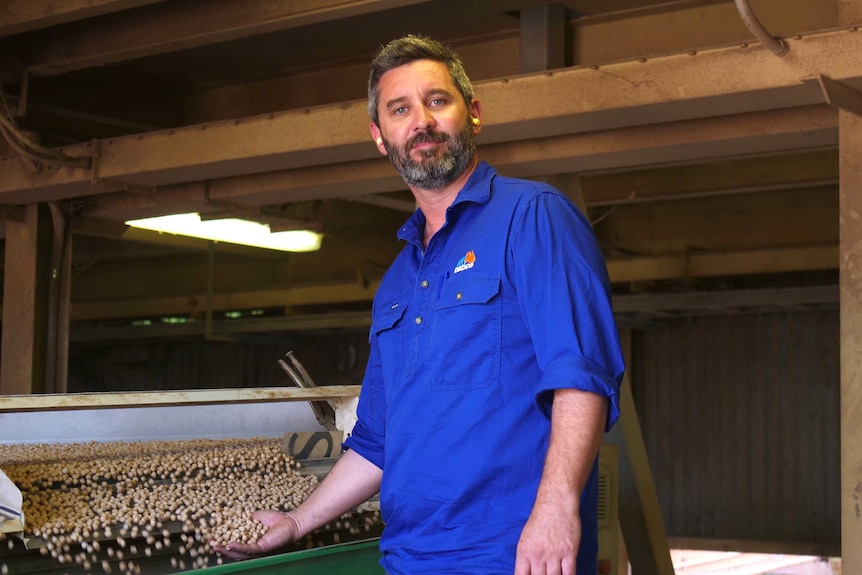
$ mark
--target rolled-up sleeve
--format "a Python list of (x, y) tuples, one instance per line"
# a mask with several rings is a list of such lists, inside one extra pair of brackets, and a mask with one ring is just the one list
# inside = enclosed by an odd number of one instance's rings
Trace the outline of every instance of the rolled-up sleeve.
[(513, 223), (509, 253), (511, 272), (515, 282), (520, 306), (534, 345), (542, 376), (536, 391), (536, 406), (549, 416), (554, 389), (573, 388), (595, 393), (609, 398), (608, 430), (619, 418), (619, 388), (625, 368), (612, 309), (610, 286), (606, 268), (591, 226), (576, 207), (562, 195), (549, 190), (536, 196), (524, 205), (519, 216)]
[(363, 381), (357, 408), (357, 421), (350, 436), (343, 443), (344, 448), (353, 450), (381, 469), (384, 469), (385, 453), (384, 449), (385, 427), (385, 408), (386, 404), (380, 366), (380, 355), (372, 334), (371, 341), (371, 350)]

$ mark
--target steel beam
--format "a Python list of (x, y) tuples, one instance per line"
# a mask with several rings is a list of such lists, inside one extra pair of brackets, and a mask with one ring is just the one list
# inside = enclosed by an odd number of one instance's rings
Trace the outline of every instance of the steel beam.
[[(611, 282), (616, 283), (707, 277), (838, 269), (838, 246), (802, 246), (794, 248), (781, 248), (718, 253), (676, 254), (667, 256), (620, 259), (608, 259), (607, 264)], [(379, 283), (371, 281), (367, 286), (357, 283), (299, 286), (293, 288), (213, 294), (211, 308), (216, 310), (285, 307), (344, 302), (371, 302)], [(179, 296), (105, 301), (74, 302), (74, 318), (81, 321), (119, 317), (148, 317), (173, 314), (204, 314), (207, 308), (206, 293), (194, 293)]]
[(607, 261), (608, 271), (612, 282), (632, 282), (703, 277), (738, 276), (757, 274), (836, 269), (838, 265), (838, 246), (804, 246), (793, 248), (778, 248), (751, 250), (739, 252), (708, 252), (625, 259), (612, 259)]
[[(337, 329), (340, 334), (349, 331), (367, 332), (371, 324), (371, 311), (315, 314), (214, 321), (212, 325), (212, 332), (221, 336), (232, 336), (240, 334), (250, 334), (284, 332), (317, 332)], [(166, 324), (80, 327), (74, 328), (71, 341), (78, 342), (131, 340), (175, 337), (202, 337), (206, 335), (206, 326), (203, 321), (183, 324)]]
[(636, 167), (740, 157), (797, 150), (833, 147), (837, 142), (837, 112), (820, 105), (717, 117), (713, 117), (544, 138), (539, 140), (524, 140), (482, 147), (482, 157), (508, 175), (521, 176), (627, 169)]
[(614, 313), (622, 314), (680, 313), (687, 316), (699, 313), (740, 313), (751, 310), (772, 309), (776, 310), (822, 308), (837, 308), (839, 300), (839, 291), (837, 286), (815, 286), (811, 287), (780, 288), (707, 292), (631, 294), (614, 297), (613, 301)]
[(353, 197), (350, 198), (351, 201), (387, 208), (411, 214), (416, 211), (417, 206), (414, 200), (410, 200), (387, 197), (387, 196), (372, 194)]
[(714, 162), (707, 164), (675, 165), (671, 167), (649, 167), (618, 172), (585, 174), (580, 178), (588, 206), (613, 205), (723, 196), (821, 187), (838, 185), (838, 153), (836, 148), (810, 152), (781, 154), (772, 156), (757, 156)]
[[(416, 17), (416, 13), (396, 15), (381, 14), (385, 12), (431, 2), (433, 0), (293, 0), (289, 2), (273, 0), (185, 0), (181, 2), (170, 2), (106, 19), (84, 22), (64, 30), (61, 35), (48, 30), (34, 42), (27, 69), (36, 76), (55, 75), (82, 69), (113, 64), (124, 61), (197, 48), (229, 41), (364, 15), (379, 14), (379, 19)], [(466, 18), (484, 14), (503, 13), (543, 4), (544, 0), (461, 0), (457, 2), (436, 0), (436, 11), (455, 10)]]
[[(511, 176), (538, 177), (567, 173), (630, 168), (650, 164), (666, 164), (812, 148), (831, 148), (837, 144), (837, 111), (825, 105), (745, 114), (722, 118), (709, 118), (583, 134), (577, 134), (480, 146), (480, 155), (502, 173)], [(331, 165), (308, 167), (213, 180), (208, 185), (210, 199), (250, 205), (262, 205), (332, 198), (352, 198), (405, 189), (403, 182), (385, 157)], [(127, 219), (188, 211), (197, 203), (200, 209), (206, 209), (203, 183), (160, 187), (152, 193), (115, 193), (94, 198), (86, 212), (93, 217)], [(591, 204), (591, 194), (585, 189), (586, 204)]]
[(342, 0), (296, 0), (289, 2), (270, 0), (245, 0), (239, 3), (234, 0), (190, 0), (182, 2), (169, 2), (130, 14), (123, 14), (108, 22), (101, 21), (83, 22), (59, 36), (48, 31), (34, 49), (27, 69), (36, 76), (52, 75), (139, 58), (182, 50), (343, 18), (372, 13), (426, 2), (430, 0), (364, 0), (349, 2)]
[[(857, 61), (862, 49), (862, 35), (848, 29), (790, 39), (791, 54), (781, 60), (762, 47), (733, 47), (591, 68), (568, 68), (557, 72), (521, 76), (480, 83), (476, 93), (483, 102), (486, 122), (481, 141), (488, 144), (640, 126), (823, 103), (821, 92), (801, 82), (801, 78), (822, 74), (855, 89), (862, 80), (862, 68)], [(357, 101), (333, 105), (190, 127), (104, 141), (100, 144), (97, 174), (82, 170), (51, 170), (32, 175), (16, 158), (0, 159), (0, 203), (25, 203), (49, 194), (72, 196), (99, 191), (90, 186), (91, 179), (115, 190), (124, 184), (148, 187), (374, 158), (377, 153), (369, 138), (365, 102)], [(64, 149), (68, 155), (93, 155), (93, 146), (85, 144)]]
[(0, 37), (10, 36), (16, 34), (80, 20), (155, 3), (164, 0), (65, 0), (61, 2), (54, 0), (5, 0), (0, 11)]
[[(838, 286), (817, 286), (813, 287), (679, 293), (618, 295), (613, 298), (614, 313), (620, 317), (687, 315), (774, 311), (824, 309), (838, 308), (839, 292)], [(365, 330), (372, 324), (370, 311), (270, 317), (219, 321), (214, 323), (214, 331), (222, 335), (333, 330)], [(205, 325), (199, 323), (116, 326), (78, 326), (73, 329), (71, 339), (76, 342), (181, 337), (204, 337)]]
[[(212, 296), (212, 308), (217, 310), (248, 309), (271, 307), (287, 307), (328, 303), (371, 301), (380, 282), (370, 282), (366, 285), (354, 283), (300, 286), (285, 289), (253, 291), (238, 293), (217, 293)], [(74, 304), (74, 319), (85, 320), (124, 317), (150, 317), (154, 315), (185, 314), (203, 315), (207, 308), (206, 292), (173, 297), (129, 300), (119, 300), (104, 302), (79, 302)]]
[(789, 41), (793, 54), (784, 59), (777, 58), (768, 50), (759, 46), (736, 46), (584, 68), (574, 68), (493, 81), (479, 86), (486, 124), (483, 135), (487, 141), (504, 141), (556, 134), (574, 133), (665, 122), (691, 118), (721, 116), (751, 111), (777, 109), (823, 102), (819, 91), (802, 83), (800, 79), (814, 74), (806, 71), (817, 70), (835, 80), (857, 85), (862, 79), (862, 69), (856, 56), (862, 45), (862, 37), (851, 29), (804, 36)]

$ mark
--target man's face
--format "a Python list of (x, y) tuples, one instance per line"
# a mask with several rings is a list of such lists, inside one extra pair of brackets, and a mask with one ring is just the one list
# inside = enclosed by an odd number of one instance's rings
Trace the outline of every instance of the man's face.
[(409, 186), (427, 190), (441, 189), (451, 183), (467, 169), (476, 151), (476, 130), (470, 120), (470, 114), (445, 65), (437, 61), (421, 60), (385, 72), (380, 81), (379, 128), (384, 147), (394, 167)]

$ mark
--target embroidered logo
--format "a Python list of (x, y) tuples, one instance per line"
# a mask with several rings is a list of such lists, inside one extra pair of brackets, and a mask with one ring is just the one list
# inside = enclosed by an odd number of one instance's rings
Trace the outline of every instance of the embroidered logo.
[(465, 256), (461, 258), (454, 269), (454, 273), (458, 273), (472, 268), (476, 260), (475, 254), (472, 250), (467, 252)]

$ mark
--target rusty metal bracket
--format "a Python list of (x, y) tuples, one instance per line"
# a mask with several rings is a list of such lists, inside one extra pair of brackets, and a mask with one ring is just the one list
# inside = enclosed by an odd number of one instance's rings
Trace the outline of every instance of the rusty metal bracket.
[(862, 93), (839, 82), (822, 75), (802, 77), (801, 82), (807, 85), (816, 87), (821, 91), (827, 104), (851, 113), (862, 118)]

